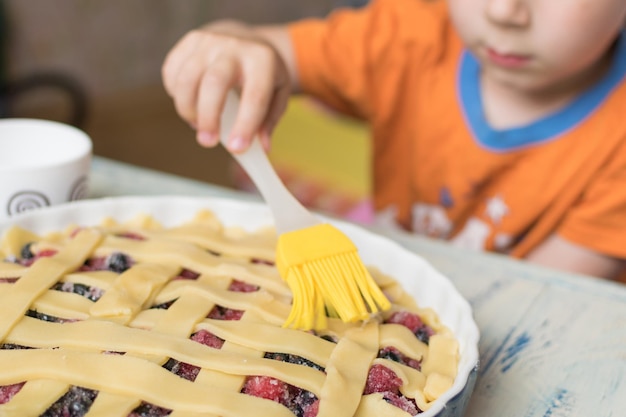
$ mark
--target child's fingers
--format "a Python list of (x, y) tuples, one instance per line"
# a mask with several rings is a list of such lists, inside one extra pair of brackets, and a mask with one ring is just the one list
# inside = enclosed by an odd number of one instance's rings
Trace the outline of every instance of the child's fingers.
[(166, 91), (171, 97), (174, 97), (176, 90), (176, 80), (181, 69), (193, 55), (193, 53), (198, 46), (200, 38), (198, 34), (194, 31), (189, 33), (179, 40), (171, 50), (167, 54), (161, 69), (163, 83)]
[(198, 122), (197, 103), (201, 84), (206, 68), (203, 62), (196, 60), (190, 59), (185, 66), (180, 69), (175, 85), (175, 92), (173, 99), (176, 110), (180, 116), (190, 124), (198, 127)]
[(198, 141), (201, 145), (208, 146), (213, 146), (217, 145), (220, 139), (220, 122), (226, 96), (233, 87), (235, 83), (239, 70), (238, 65), (234, 59), (228, 59), (224, 59), (218, 60), (205, 71), (200, 86), (196, 105), (197, 119)]
[(228, 142), (228, 148), (233, 152), (241, 152), (247, 149), (253, 138), (260, 131), (261, 126), (267, 115), (272, 99), (274, 88), (274, 63), (271, 61), (274, 57), (269, 50), (267, 57), (257, 56), (254, 61), (254, 65), (248, 66), (249, 71), (244, 70), (243, 76), (245, 81), (242, 90), (238, 114)]

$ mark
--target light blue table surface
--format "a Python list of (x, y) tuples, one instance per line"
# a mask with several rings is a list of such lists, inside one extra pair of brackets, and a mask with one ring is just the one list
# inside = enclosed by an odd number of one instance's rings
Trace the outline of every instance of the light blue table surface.
[[(537, 267), (498, 255), (466, 251), (440, 242), (395, 231), (374, 230), (393, 239), (424, 258), (450, 279), (472, 306), (481, 334), (479, 348), (481, 364), (475, 388), (465, 415), (469, 417), (626, 417), (626, 286), (588, 277), (574, 275)], [(90, 198), (135, 195), (160, 195), (213, 196), (258, 200), (256, 196), (185, 178), (96, 157), (93, 162)]]

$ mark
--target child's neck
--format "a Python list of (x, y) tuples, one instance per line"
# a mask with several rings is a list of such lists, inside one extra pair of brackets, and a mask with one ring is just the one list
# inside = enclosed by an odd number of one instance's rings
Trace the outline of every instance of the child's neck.
[(613, 47), (603, 58), (591, 67), (576, 76), (550, 88), (539, 91), (527, 91), (500, 82), (482, 74), (481, 79), (481, 92), (484, 112), (488, 123), (494, 129), (501, 130), (528, 125), (563, 108), (590, 87), (596, 83), (605, 75), (611, 64), (613, 53)]

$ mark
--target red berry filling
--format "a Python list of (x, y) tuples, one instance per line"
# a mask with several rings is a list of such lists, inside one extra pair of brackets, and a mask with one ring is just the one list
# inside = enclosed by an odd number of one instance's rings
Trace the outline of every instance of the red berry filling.
[(12, 385), (0, 386), (0, 404), (4, 404), (9, 402), (15, 394), (19, 392), (24, 384), (24, 382), (15, 384)]
[(399, 392), (399, 388), (402, 384), (402, 380), (390, 369), (384, 366), (377, 364), (375, 364), (370, 368), (364, 392), (364, 394), (369, 394), (377, 392)]
[[(200, 370), (200, 368), (193, 365), (178, 361), (170, 358), (164, 367), (173, 373), (187, 380), (194, 381)], [(192, 335), (190, 340), (193, 340), (204, 345), (220, 350), (224, 343), (224, 340), (216, 336), (210, 332), (202, 329)]]
[(200, 274), (194, 271), (185, 268), (173, 279), (183, 279), (196, 280), (200, 275)]
[(116, 235), (118, 237), (130, 239), (135, 240), (142, 241), (146, 239), (145, 237), (139, 234), (132, 232), (124, 232)]
[(433, 329), (424, 323), (418, 315), (407, 311), (394, 312), (384, 323), (390, 323), (399, 324), (406, 327), (414, 333), (418, 339), (426, 344), (429, 344), (429, 338), (435, 333)]
[(254, 259), (251, 259), (251, 263), (256, 264), (262, 264), (270, 266), (274, 266), (275, 264), (274, 262), (266, 260), (256, 258), (252, 258)]
[(224, 340), (216, 336), (212, 333), (206, 330), (202, 329), (192, 335), (191, 338), (193, 340), (204, 345), (217, 349), (221, 349), (224, 343)]
[(243, 281), (238, 280), (234, 279), (231, 283), (228, 289), (229, 291), (238, 292), (255, 292), (259, 290), (259, 286), (247, 283)]
[(240, 310), (232, 309), (216, 305), (210, 312), (207, 317), (211, 319), (221, 320), (234, 321), (240, 320), (243, 315), (244, 311)]
[(290, 409), (297, 417), (314, 417), (318, 414), (319, 400), (313, 393), (301, 389), (274, 378), (266, 376), (248, 376), (241, 391), (243, 393), (254, 396), (271, 400), (279, 403)]
[(418, 414), (419, 410), (417, 406), (413, 400), (403, 396), (399, 390), (403, 382), (392, 370), (379, 364), (375, 364), (370, 368), (364, 392), (363, 394), (382, 393), (385, 400), (391, 404), (400, 408), (412, 415)]

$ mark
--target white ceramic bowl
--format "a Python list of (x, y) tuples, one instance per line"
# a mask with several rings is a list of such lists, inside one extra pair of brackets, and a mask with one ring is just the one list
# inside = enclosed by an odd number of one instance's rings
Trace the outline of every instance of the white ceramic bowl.
[[(421, 258), (392, 241), (349, 223), (330, 220), (353, 240), (357, 246), (364, 263), (378, 267), (381, 271), (395, 278), (415, 299), (419, 306), (433, 308), (438, 314), (443, 324), (452, 330), (460, 343), (460, 360), (457, 377), (451, 389), (442, 395), (430, 409), (419, 415), (423, 417), (458, 417), (462, 415), (474, 385), (478, 360), (478, 349), (479, 331), (474, 321), (470, 305), (460, 294), (450, 281)], [(129, 220), (141, 213), (151, 215), (165, 226), (173, 226), (191, 219), (199, 209), (208, 209), (214, 212), (225, 226), (239, 226), (252, 231), (272, 224), (272, 215), (264, 204), (216, 198), (201, 198), (170, 196), (153, 197), (122, 197), (86, 200), (21, 214), (14, 217), (10, 221), (0, 222), (0, 235), (11, 225), (18, 225), (39, 234), (55, 231), (70, 225), (96, 225), (107, 216), (120, 221)]]
[(80, 199), (87, 195), (87, 187), (92, 151), (92, 143), (88, 135), (79, 129), (62, 123), (46, 120), (18, 118), (0, 119), (0, 219), (9, 217), (20, 212)]

